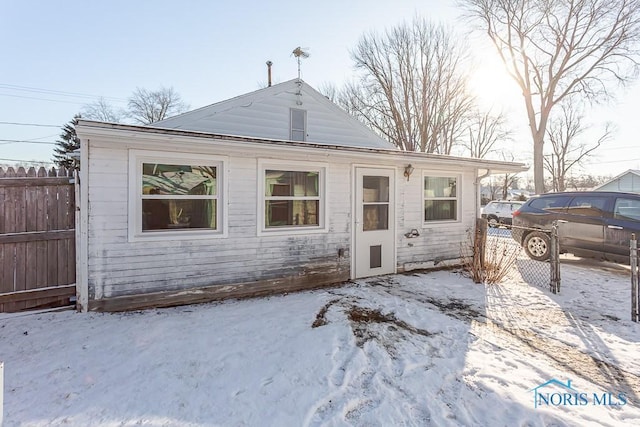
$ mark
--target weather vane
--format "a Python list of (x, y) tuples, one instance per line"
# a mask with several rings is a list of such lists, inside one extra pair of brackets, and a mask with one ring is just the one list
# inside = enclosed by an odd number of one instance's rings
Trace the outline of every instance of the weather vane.
[(311, 55), (305, 50), (308, 50), (308, 48), (302, 48), (299, 46), (292, 51), (293, 56), (295, 56), (297, 60), (298, 70), (298, 78), (300, 81), (301, 77), (301, 58), (307, 58)]

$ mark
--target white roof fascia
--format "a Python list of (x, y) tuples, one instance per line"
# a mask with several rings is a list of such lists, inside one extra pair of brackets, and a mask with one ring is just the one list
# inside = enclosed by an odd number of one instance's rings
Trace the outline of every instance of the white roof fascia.
[[(530, 168), (526, 165), (519, 163), (416, 152), (409, 152), (391, 149), (334, 145), (283, 140), (271, 140), (252, 137), (229, 135), (223, 135), (200, 132), (142, 126), (100, 122), (80, 119), (76, 128), (76, 132), (81, 139), (100, 137), (105, 139), (112, 138), (124, 141), (129, 141), (133, 138), (143, 141), (156, 142), (160, 139), (172, 143), (182, 141), (211, 147), (212, 142), (221, 146), (238, 147), (242, 146), (251, 147), (253, 151), (260, 148), (267, 150), (273, 150), (319, 154), (323, 151), (325, 155), (332, 153), (359, 157), (378, 158), (406, 163), (419, 162), (442, 162), (446, 166), (461, 166), (473, 168), (489, 169), (491, 174), (524, 172)], [(180, 150), (180, 145), (171, 149), (175, 151)]]

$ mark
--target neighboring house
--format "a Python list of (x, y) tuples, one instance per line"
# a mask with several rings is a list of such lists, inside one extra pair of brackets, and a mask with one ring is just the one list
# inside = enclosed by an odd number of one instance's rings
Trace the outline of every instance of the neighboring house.
[(399, 151), (305, 83), (296, 79), (146, 126), (133, 126), (80, 120), (76, 130), (81, 140), (80, 215), (78, 230), (78, 304), (82, 310), (120, 310), (198, 302), (228, 297), (244, 297), (320, 287), (352, 279), (434, 266), (445, 260), (459, 261), (461, 243), (466, 242), (479, 214), (479, 179), (491, 173), (523, 172), (522, 164)]
[(612, 191), (629, 192), (640, 193), (640, 170), (631, 170), (631, 169), (613, 178), (607, 182), (593, 189), (596, 191)]

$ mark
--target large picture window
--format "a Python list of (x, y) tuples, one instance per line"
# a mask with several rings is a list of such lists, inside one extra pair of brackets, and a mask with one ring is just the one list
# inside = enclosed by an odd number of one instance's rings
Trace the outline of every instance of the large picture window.
[(262, 196), (263, 216), (262, 231), (306, 229), (322, 229), (324, 225), (324, 167), (283, 167), (279, 165), (266, 165), (261, 168), (263, 184)]
[(458, 177), (454, 176), (424, 176), (424, 222), (439, 221), (458, 221), (458, 207), (459, 203), (458, 192)]
[(154, 157), (152, 152), (136, 152), (132, 152), (132, 182), (130, 224), (131, 236), (143, 238), (145, 236), (152, 238), (159, 235), (167, 236), (187, 232), (191, 234), (200, 232), (206, 235), (221, 234), (222, 230), (222, 162), (205, 158), (170, 156), (163, 152)]
[(190, 229), (195, 228), (217, 230), (218, 226), (217, 212), (218, 208), (218, 167), (185, 164), (149, 163), (142, 163), (142, 231), (161, 230)]

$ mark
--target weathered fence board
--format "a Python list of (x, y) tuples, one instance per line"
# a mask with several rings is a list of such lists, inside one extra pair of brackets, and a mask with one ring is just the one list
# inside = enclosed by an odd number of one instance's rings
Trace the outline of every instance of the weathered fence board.
[(0, 312), (18, 311), (33, 308), (67, 305), (75, 293), (75, 194), (70, 171), (40, 168), (37, 172), (34, 167), (26, 171), (22, 168), (4, 170), (0, 167)]

